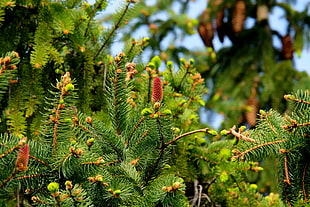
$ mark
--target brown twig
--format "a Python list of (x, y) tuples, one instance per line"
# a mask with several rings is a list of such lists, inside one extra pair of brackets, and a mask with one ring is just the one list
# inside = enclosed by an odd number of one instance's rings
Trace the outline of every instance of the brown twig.
[(145, 119), (144, 115), (138, 122), (135, 126), (133, 130), (129, 136), (126, 142), (126, 146), (128, 146), (131, 139), (133, 135), (137, 129), (141, 124), (144, 120)]
[(186, 136), (193, 134), (202, 132), (206, 133), (210, 130), (207, 128), (203, 129), (200, 129), (193, 131), (188, 132), (179, 136), (168, 142), (163, 144), (161, 147), (162, 148), (164, 147), (165, 148), (169, 145), (174, 143), (180, 139)]
[(229, 133), (230, 133), (239, 139), (240, 139), (250, 142), (255, 143), (257, 142), (253, 139), (243, 135), (239, 132), (238, 132), (234, 129), (236, 129), (235, 125), (234, 127), (230, 128)]
[(5, 187), (5, 186), (14, 176), (20, 172), (21, 171), (19, 171), (15, 169), (14, 170), (8, 178), (4, 180), (0, 186), (0, 189), (4, 187)]
[(244, 151), (245, 152), (242, 152), (239, 154), (232, 157), (231, 159), (236, 159), (243, 156), (248, 153), (261, 147), (263, 147), (268, 145), (284, 142), (288, 140), (282, 139), (282, 140), (278, 140), (270, 142), (265, 143), (258, 145), (255, 146), (249, 149)]
[(284, 183), (289, 184), (287, 185), (291, 185), (290, 179), (289, 176), (289, 172), (287, 162), (288, 162), (287, 159), (287, 155), (285, 155), (284, 158), (284, 166), (285, 176)]
[(8, 150), (2, 154), (0, 155), (0, 159), (4, 157), (4, 156), (17, 149), (21, 146), (17, 145), (13, 147)]
[(105, 47), (110, 40), (117, 29), (119, 28), (122, 21), (129, 8), (129, 7), (132, 2), (128, 2), (128, 3), (122, 13), (116, 24), (114, 26), (112, 30), (108, 35), (108, 36), (100, 48), (97, 52), (94, 57), (95, 60), (96, 58)]
[(31, 155), (29, 155), (29, 158), (36, 160), (38, 162), (39, 162), (48, 167), (50, 167), (50, 165), (45, 162), (42, 160), (41, 160), (38, 158)]
[(283, 97), (287, 100), (295, 101), (300, 103), (304, 103), (310, 105), (310, 102), (295, 98), (293, 95), (286, 95)]
[(307, 175), (306, 170), (307, 172), (308, 164), (307, 162), (304, 167), (302, 178), (302, 186), (304, 198), (305, 201), (308, 202), (308, 197), (305, 185), (305, 178)]

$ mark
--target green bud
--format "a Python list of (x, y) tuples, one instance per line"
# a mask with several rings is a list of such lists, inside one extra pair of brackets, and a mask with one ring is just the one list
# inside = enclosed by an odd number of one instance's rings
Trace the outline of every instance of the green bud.
[(249, 187), (254, 190), (255, 190), (259, 187), (255, 184), (250, 184), (250, 186)]
[(224, 129), (224, 130), (221, 131), (220, 134), (221, 135), (223, 136), (228, 135), (229, 131)]
[(168, 69), (173, 69), (173, 65), (174, 66), (172, 61), (168, 61), (166, 65)]
[(152, 69), (155, 69), (156, 67), (154, 63), (152, 62), (150, 62), (146, 65)]
[(103, 182), (104, 180), (102, 176), (100, 176), (96, 179), (100, 182)]
[(93, 138), (89, 139), (86, 141), (89, 143), (94, 143), (95, 139)]
[(151, 114), (154, 112), (152, 110), (148, 108), (144, 108), (141, 112), (142, 117), (143, 116), (146, 116)]
[(189, 59), (190, 66), (191, 64), (192, 66), (195, 62), (195, 60), (191, 58), (192, 59)]
[(214, 130), (208, 130), (207, 133), (211, 135), (216, 136), (218, 133)]
[(242, 126), (238, 129), (242, 132), (246, 129), (246, 126)]
[(229, 158), (231, 155), (231, 150), (226, 148), (222, 148), (224, 149), (221, 149), (219, 153), (220, 157), (221, 157), (225, 159)]
[(62, 98), (59, 102), (59, 104), (64, 104), (65, 103), (63, 99)]
[(158, 114), (154, 114), (154, 118), (158, 118), (160, 116)]
[(54, 193), (58, 191), (59, 189), (59, 184), (55, 182), (51, 182), (53, 183), (48, 184), (47, 188), (50, 192)]
[(160, 113), (163, 115), (171, 115), (172, 114), (171, 110), (167, 109), (166, 109)]
[(229, 177), (226, 171), (223, 171), (220, 175), (219, 177), (221, 182), (222, 182), (222, 183), (227, 181)]
[(161, 64), (161, 60), (159, 56), (154, 56), (151, 60), (151, 61), (154, 65), (157, 70), (159, 68)]
[(186, 65), (186, 60), (184, 58), (180, 58), (180, 61), (181, 65)]
[(265, 111), (261, 109), (260, 111), (259, 109), (259, 113), (264, 116), (266, 116), (266, 112)]
[(175, 133), (177, 134), (180, 133), (180, 129), (176, 127), (172, 127), (171, 130)]
[(122, 191), (120, 190), (115, 190), (114, 193), (116, 195), (120, 195)]
[(68, 83), (65, 87), (66, 91), (73, 91), (74, 89), (74, 85), (72, 83)]

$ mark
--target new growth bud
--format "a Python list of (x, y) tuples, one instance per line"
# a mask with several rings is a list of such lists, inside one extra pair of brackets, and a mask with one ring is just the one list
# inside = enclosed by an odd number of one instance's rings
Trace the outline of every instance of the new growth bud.
[(28, 169), (29, 153), (29, 148), (28, 144), (26, 144), (21, 148), (20, 148), (17, 156), (16, 163), (16, 170), (21, 171), (26, 171)]

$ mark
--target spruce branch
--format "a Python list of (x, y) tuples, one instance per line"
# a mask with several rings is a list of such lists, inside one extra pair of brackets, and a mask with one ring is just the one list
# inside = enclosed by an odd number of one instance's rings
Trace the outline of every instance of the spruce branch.
[(106, 39), (100, 48), (94, 56), (94, 59), (96, 59), (96, 58), (105, 47), (111, 39), (112, 38), (114, 34), (120, 26), (125, 16), (128, 11), (130, 6), (133, 2), (131, 2), (129, 1), (126, 5), (120, 17), (114, 26), (112, 30), (108, 35)]
[(305, 179), (307, 175), (307, 173), (308, 163), (306, 163), (303, 170), (302, 179), (302, 189), (304, 197), (305, 202), (308, 202), (308, 195), (305, 184)]
[(145, 119), (144, 115), (138, 122), (135, 126), (128, 138), (126, 142), (126, 148), (128, 146), (131, 139), (137, 129), (141, 124), (144, 120)]
[(29, 178), (40, 177), (53, 177), (50, 175), (45, 175), (38, 174), (34, 175), (27, 175), (19, 177), (16, 177), (11, 180), (20, 180)]
[(2, 158), (13, 151), (19, 148), (21, 146), (17, 145), (13, 147), (8, 150), (7, 151), (0, 155), (0, 160)]
[(281, 139), (283, 140), (278, 140), (265, 143), (258, 145), (255, 146), (250, 148), (251, 149), (246, 150), (243, 152), (239, 153), (231, 158), (233, 160), (237, 159), (244, 156), (245, 155), (250, 152), (262, 147), (274, 144), (284, 142), (288, 140), (284, 139)]
[(287, 100), (294, 101), (300, 103), (302, 103), (310, 105), (310, 102), (308, 101), (307, 101), (300, 99), (297, 98), (293, 95), (284, 95), (284, 98)]
[(30, 158), (46, 166), (46, 167), (50, 167), (50, 165), (42, 160), (41, 160), (38, 158), (31, 155), (29, 155), (29, 159)]
[(287, 159), (287, 155), (285, 155), (284, 158), (283, 163), (284, 161), (284, 165), (285, 179), (284, 178), (283, 182), (289, 185), (291, 185), (290, 179), (289, 176), (288, 164), (287, 161), (288, 163)]
[(253, 143), (257, 143), (255, 142), (257, 141), (252, 138), (250, 138), (241, 134), (241, 130), (239, 129), (238, 133), (236, 130), (236, 126), (234, 126), (228, 130), (227, 134), (231, 134), (234, 135), (237, 139), (238, 142), (241, 139), (245, 141), (246, 141)]
[(161, 147), (161, 148), (165, 148), (171, 144), (175, 143), (175, 142), (184, 137), (189, 135), (202, 132), (207, 133), (209, 132), (207, 131), (211, 131), (210, 129), (206, 128), (204, 129), (200, 129), (193, 131), (188, 132), (179, 136), (168, 142), (163, 144)]
[(2, 182), (1, 186), (0, 184), (0, 189), (4, 188), (9, 181), (12, 180), (13, 177), (20, 172), (21, 171), (19, 171), (15, 169), (14, 170), (11, 174), (11, 175), (7, 177), (9, 178), (7, 178), (3, 181)]

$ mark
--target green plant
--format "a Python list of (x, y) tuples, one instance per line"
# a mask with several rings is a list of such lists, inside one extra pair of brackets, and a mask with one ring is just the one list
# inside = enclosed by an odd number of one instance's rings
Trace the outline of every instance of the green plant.
[(277, 157), (279, 161), (279, 165), (277, 174), (278, 176), (282, 199), (290, 206), (303, 206), (308, 205), (309, 193), (309, 158), (309, 127), (310, 123), (309, 116), (309, 103), (309, 90), (299, 91), (291, 95), (285, 95), (284, 98), (293, 104), (291, 111), (289, 114), (282, 115), (273, 110), (266, 112), (262, 110), (260, 112), (260, 116), (259, 123), (255, 129), (242, 132), (242, 133), (235, 132), (233, 128), (226, 130), (227, 134), (233, 134), (238, 142), (234, 151), (235, 154), (232, 159), (239, 162), (246, 160), (261, 160), (273, 156)]

